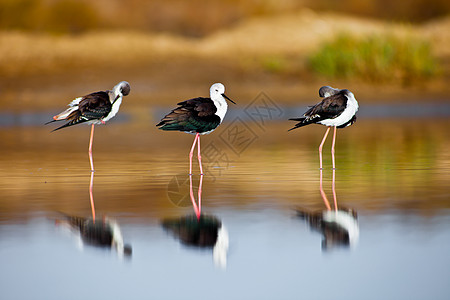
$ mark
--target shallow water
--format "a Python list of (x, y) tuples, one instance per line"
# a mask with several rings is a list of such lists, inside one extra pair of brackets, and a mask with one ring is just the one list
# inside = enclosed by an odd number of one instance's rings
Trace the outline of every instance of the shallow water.
[[(232, 115), (214, 133), (201, 138), (205, 174), (202, 181), (202, 214), (216, 218), (226, 230), (229, 243), (221, 262), (216, 259), (216, 248), (196, 246), (162, 226), (162, 222), (195, 214), (189, 196), (188, 153), (193, 137), (187, 134), (162, 132), (155, 129), (154, 122), (135, 122), (133, 117), (96, 127), (94, 142), (94, 165), (93, 195), (97, 221), (106, 216), (119, 224), (125, 243), (132, 245), (132, 255), (125, 258), (114, 249), (95, 247), (82, 241), (79, 234), (61, 224), (67, 215), (91, 217), (91, 208), (89, 195), (90, 173), (87, 152), (89, 128), (82, 125), (49, 134), (51, 127), (11, 126), (1, 129), (0, 174), (0, 288), (2, 299), (70, 299), (91, 298), (174, 299), (178, 298), (255, 299), (285, 299), (289, 298), (328, 299), (449, 299), (450, 252), (450, 121), (446, 118), (416, 118), (386, 119), (361, 117), (354, 126), (338, 131), (336, 150), (335, 193), (339, 210), (349, 208), (357, 214), (352, 231), (358, 233), (350, 242), (339, 238), (335, 230), (327, 230), (299, 217), (298, 211), (314, 214), (328, 210), (320, 192), (317, 147), (325, 130), (323, 126), (311, 126), (288, 133), (289, 122), (240, 118)], [(324, 150), (323, 190), (333, 212), (334, 203), (329, 139)], [(193, 194), (198, 202), (199, 171), (194, 157)]]

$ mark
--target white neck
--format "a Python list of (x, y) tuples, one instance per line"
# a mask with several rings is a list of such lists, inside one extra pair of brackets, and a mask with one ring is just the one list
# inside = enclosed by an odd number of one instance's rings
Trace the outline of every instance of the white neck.
[(211, 98), (215, 105), (217, 109), (216, 113), (215, 114), (220, 117), (221, 121), (222, 122), (224, 118), (227, 111), (228, 106), (225, 98), (221, 95), (219, 94), (215, 94), (217, 95), (211, 95)]
[(222, 225), (218, 232), (218, 235), (216, 243), (213, 249), (213, 259), (216, 266), (222, 268), (226, 268), (227, 262), (227, 256), (229, 245), (229, 237), (228, 232), (224, 226), (223, 223)]
[[(119, 110), (122, 100), (123, 97), (120, 91), (120, 89), (115, 89), (112, 91), (110, 91), (109, 95), (111, 103), (113, 104), (112, 107), (111, 112), (102, 120), (105, 122), (109, 120), (115, 116)], [(120, 96), (116, 99), (118, 100), (115, 100), (117, 96)]]
[(348, 90), (347, 96), (348, 100), (347, 107), (353, 107), (355, 108), (355, 114), (359, 107), (358, 103), (353, 93), (349, 91)]

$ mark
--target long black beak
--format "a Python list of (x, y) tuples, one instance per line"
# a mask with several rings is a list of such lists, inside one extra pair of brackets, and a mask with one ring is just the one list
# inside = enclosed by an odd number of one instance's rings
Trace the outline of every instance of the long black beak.
[(117, 101), (120, 96), (120, 94), (116, 96), (112, 104), (113, 104)]
[(223, 97), (232, 103), (236, 105), (236, 103), (224, 94), (222, 94)]

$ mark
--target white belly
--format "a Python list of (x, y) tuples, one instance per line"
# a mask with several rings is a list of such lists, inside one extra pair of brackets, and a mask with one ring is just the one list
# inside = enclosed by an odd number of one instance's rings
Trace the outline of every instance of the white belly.
[(355, 109), (350, 109), (347, 107), (339, 116), (333, 119), (326, 119), (319, 122), (321, 124), (327, 126), (340, 126), (346, 123), (351, 120), (354, 115), (355, 115), (356, 111)]
[(105, 122), (109, 120), (115, 116), (119, 110), (122, 100), (122, 96), (120, 96), (115, 102), (112, 107), (111, 111), (105, 118), (101, 119)]
[(347, 96), (348, 98), (347, 105), (345, 109), (338, 117), (331, 119), (326, 119), (319, 122), (317, 123), (327, 126), (340, 126), (350, 121), (356, 113), (358, 110), (358, 103), (351, 92), (349, 92)]

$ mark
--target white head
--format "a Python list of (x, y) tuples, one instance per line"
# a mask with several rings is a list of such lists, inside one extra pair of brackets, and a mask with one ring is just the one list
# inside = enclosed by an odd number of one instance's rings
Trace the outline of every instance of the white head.
[(210, 98), (214, 100), (218, 100), (225, 92), (225, 88), (223, 84), (219, 83), (214, 83), (210, 88)]
[(212, 85), (210, 89), (210, 98), (214, 101), (222, 101), (225, 103), (227, 102), (222, 100), (226, 99), (234, 104), (237, 104), (225, 95), (225, 88), (223, 84), (219, 83), (216, 83)]
[(117, 96), (127, 96), (130, 92), (130, 84), (126, 81), (122, 81), (116, 85), (113, 89), (113, 93)]

